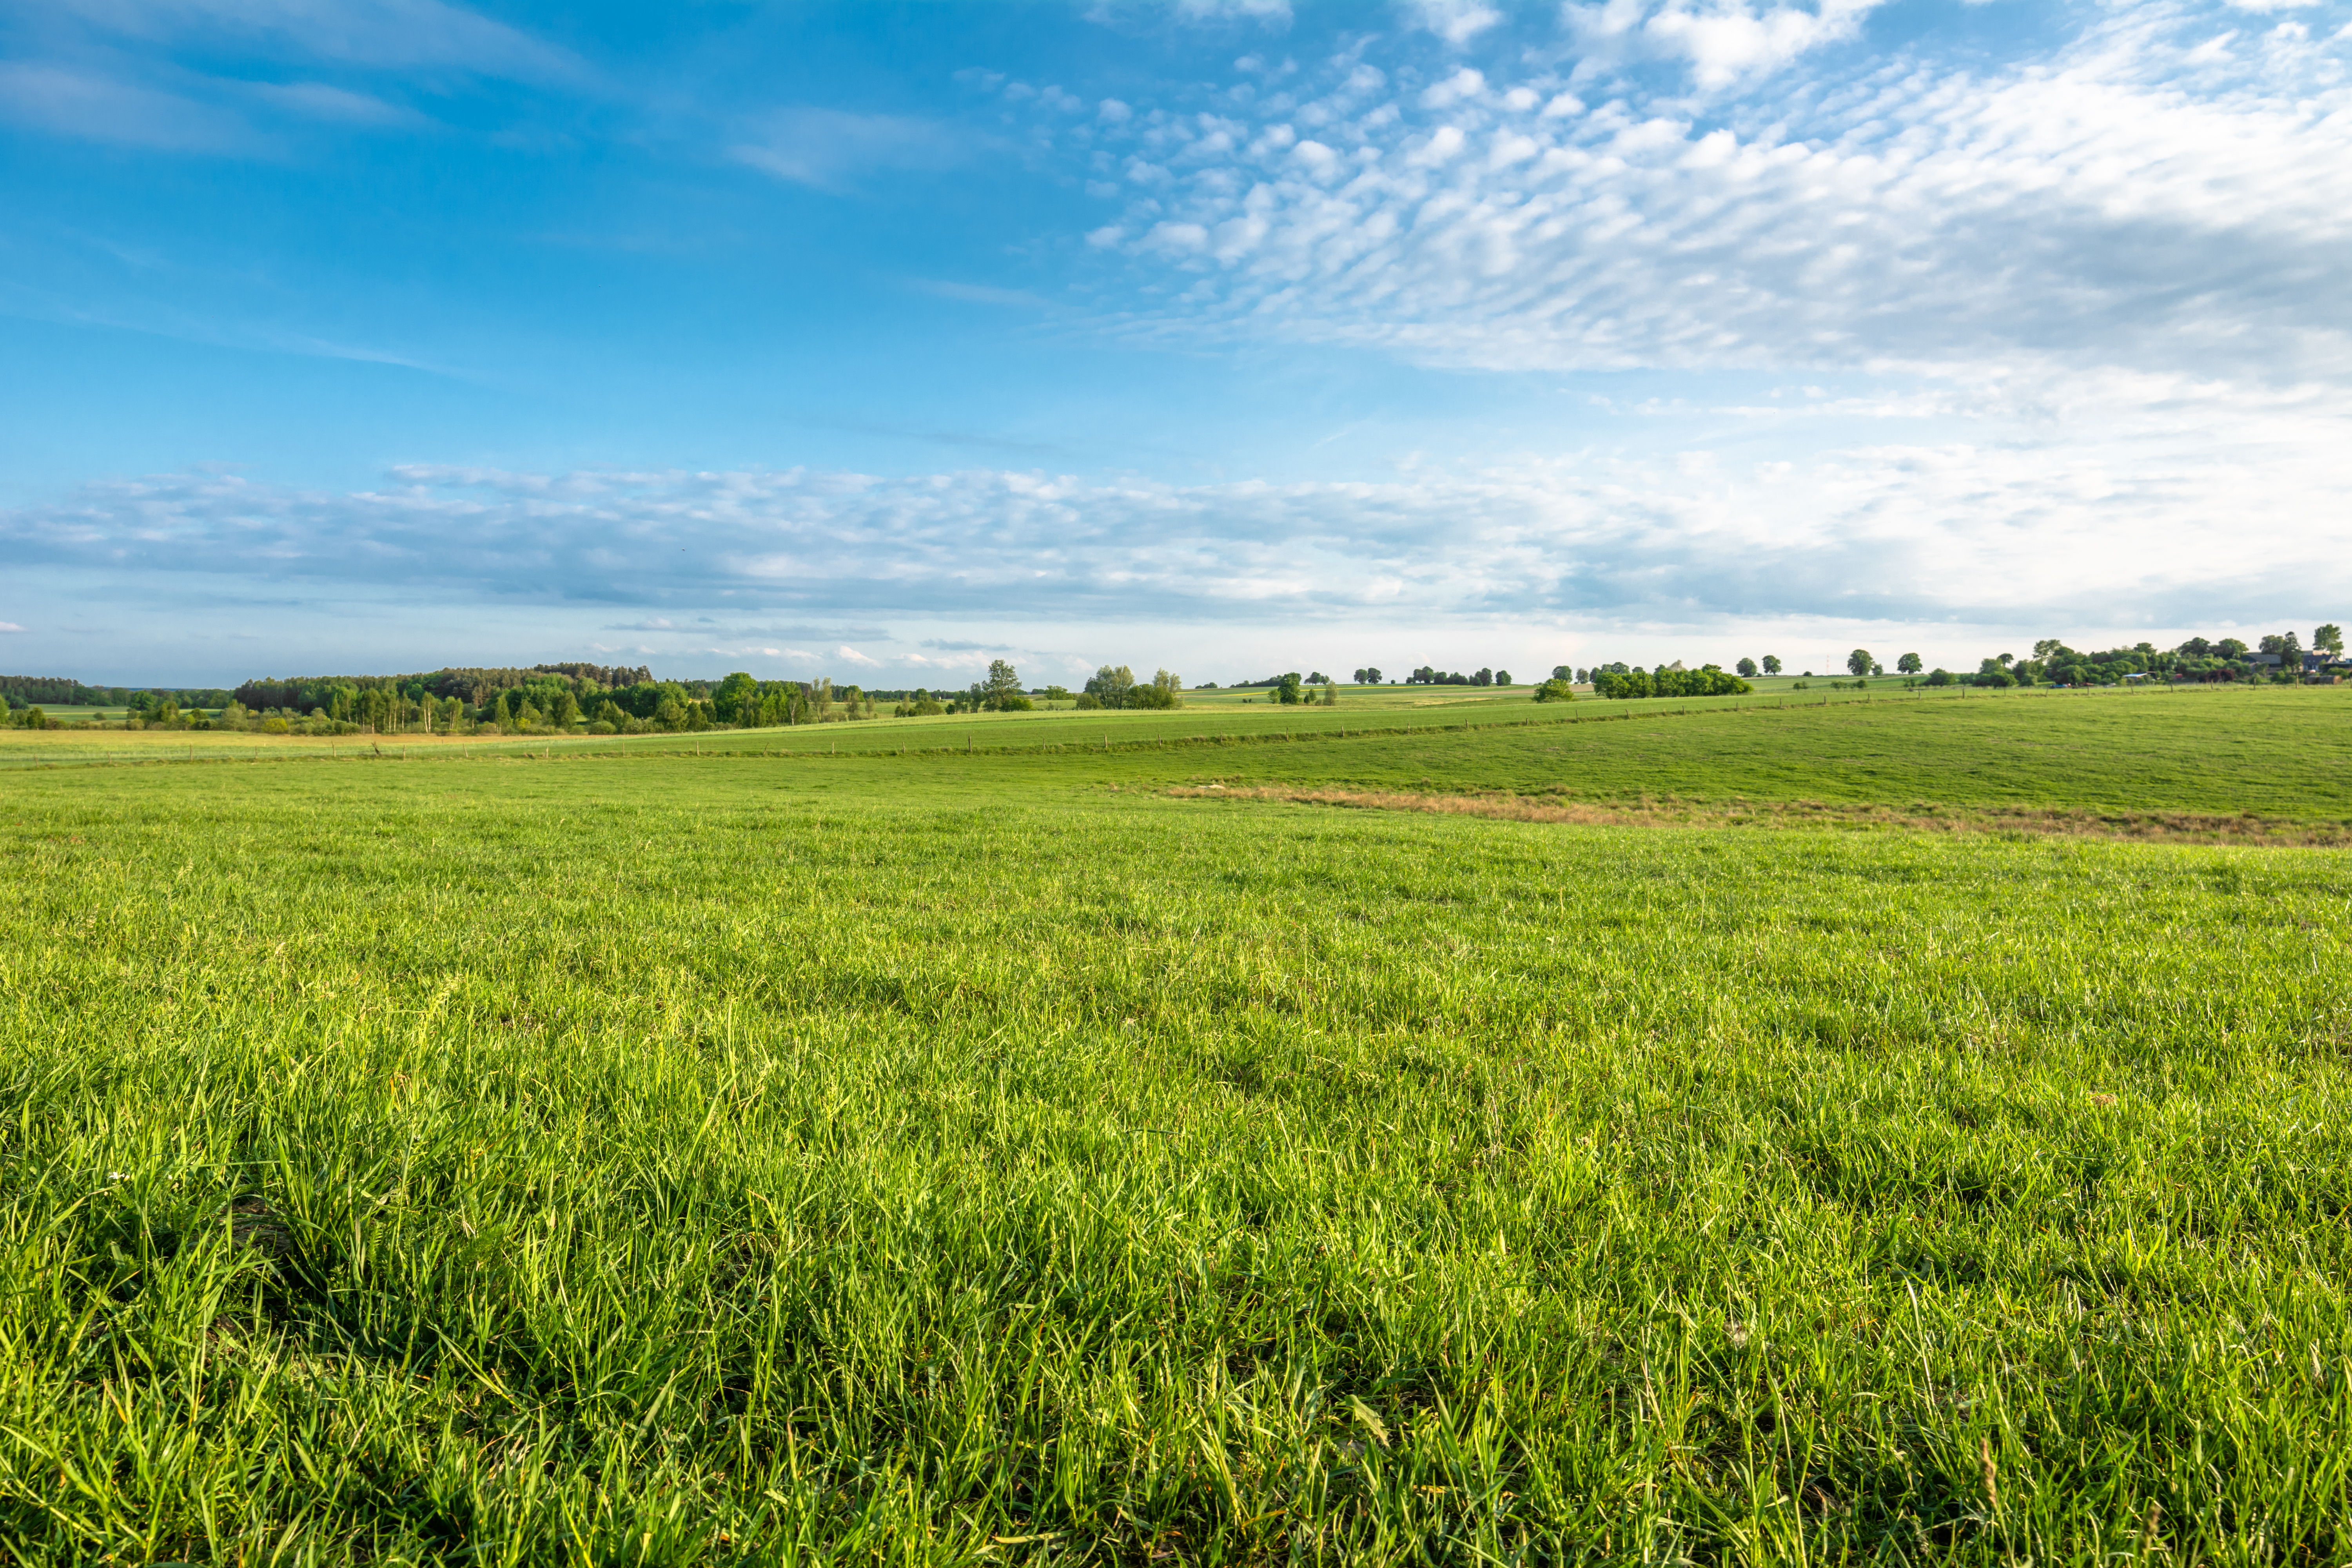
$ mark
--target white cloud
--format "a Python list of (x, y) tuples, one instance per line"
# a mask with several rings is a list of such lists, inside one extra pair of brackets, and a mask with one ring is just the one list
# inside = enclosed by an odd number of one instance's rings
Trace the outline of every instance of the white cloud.
[(247, 153), (266, 150), (267, 142), (238, 115), (185, 95), (61, 64), (0, 60), (0, 118), (49, 132), (90, 140), (191, 153)]
[[(2083, 626), (2337, 617), (2352, 594), (2352, 564), (2324, 533), (2263, 526), (2261, 548), (2245, 546), (2254, 521), (2352, 510), (2352, 409), (2326, 386), (2263, 393), (2178, 378), (2109, 374), (2021, 389), (1981, 388), (1971, 408), (1893, 406), (1893, 425), (1794, 460), (1794, 440), (1632, 458), (1603, 453), (1370, 480), (1181, 484), (983, 469), (894, 477), (815, 471), (530, 473), (412, 467), (373, 492), (314, 492), (208, 472), (95, 485), (54, 503), (0, 513), (0, 543), (20, 582), (93, 571), (129, 593), (237, 563), (244, 579), (329, 593), (427, 592), (438, 602), (586, 603), (644, 610), (607, 629), (818, 642), (819, 627), (689, 624), (755, 605), (824, 615), (1035, 621), (1345, 622), (1367, 618), (1698, 625), (1765, 617)], [(877, 629), (841, 627), (824, 642), (873, 641)]]
[(521, 30), (442, 0), (64, 0), (61, 9), (100, 27), (133, 37), (164, 38), (201, 36), (370, 68), (451, 68), (480, 75), (545, 80), (583, 80), (592, 73), (577, 57)]
[(1424, 90), (1418, 100), (1423, 108), (1443, 109), (1464, 99), (1477, 97), (1485, 90), (1486, 78), (1478, 70), (1465, 67)]
[(1401, 0), (1400, 7), (1411, 25), (1430, 32), (1457, 48), (1505, 20), (1501, 11), (1481, 0)]
[(881, 170), (937, 170), (960, 162), (973, 150), (973, 142), (932, 121), (887, 114), (863, 114), (804, 106), (775, 110), (757, 120), (751, 135), (729, 149), (733, 159), (785, 180), (826, 191), (840, 191), (860, 174)]
[(0, 622), (0, 634), (16, 634), (23, 633), (27, 629), (21, 625), (11, 622)]
[(425, 117), (372, 96), (314, 81), (282, 84), (257, 83), (248, 89), (260, 100), (283, 111), (316, 120), (362, 125), (391, 126), (425, 123)]
[(1194, 22), (1249, 21), (1277, 27), (1286, 27), (1294, 18), (1289, 0), (1176, 0), (1175, 14), (1184, 20)]
[(1818, 0), (1814, 9), (1780, 3), (1759, 9), (1743, 0), (1717, 0), (1697, 7), (1675, 0), (1654, 5), (1651, 0), (1612, 0), (1588, 5), (1570, 0), (1562, 6), (1561, 19), (1586, 55), (1586, 67), (1643, 58), (1679, 60), (1687, 65), (1699, 87), (1715, 89), (1780, 68), (1813, 48), (1854, 37), (1864, 16), (1884, 0)]
[[(2334, 283), (2352, 269), (2352, 87), (2344, 42), (2275, 41), (2261, 58), (2196, 68), (2180, 63), (2194, 26), (2178, 16), (2127, 14), (2052, 58), (1987, 77), (1902, 56), (1849, 76), (1754, 94), (1705, 121), (1687, 103), (1625, 89), (1592, 110), (1570, 99), (1558, 118), (1525, 116), (1496, 92), (1433, 91), (1372, 105), (1346, 79), (1354, 58), (1329, 66), (1323, 97), (1283, 108), (1286, 121), (1309, 120), (1331, 163), (1262, 152), (1242, 123), (1214, 150), (1157, 127), (1135, 139), (1174, 171), (1172, 182), (1095, 239), (1174, 267), (1141, 315), (1158, 333), (1228, 334), (1381, 348), (1427, 363), (1502, 369), (1906, 364), (1919, 367), (2113, 366), (2284, 380), (2352, 374), (2352, 296)], [(1816, 34), (1854, 10), (1809, 12)]]

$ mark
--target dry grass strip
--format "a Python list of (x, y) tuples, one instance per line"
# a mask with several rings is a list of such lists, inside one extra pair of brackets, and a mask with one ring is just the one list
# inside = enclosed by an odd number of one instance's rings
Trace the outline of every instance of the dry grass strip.
[(1277, 802), (1360, 809), (1420, 812), (1530, 822), (1601, 826), (1799, 827), (2056, 836), (2283, 847), (2341, 847), (2352, 844), (2352, 826), (2234, 814), (2105, 811), (2040, 806), (1948, 807), (1921, 802), (1904, 806), (1807, 801), (1707, 803), (1644, 797), (1633, 802), (1577, 802), (1558, 797), (1496, 793), (1449, 795), (1271, 786), (1232, 787), (1213, 784), (1173, 788), (1168, 794), (1181, 798)]

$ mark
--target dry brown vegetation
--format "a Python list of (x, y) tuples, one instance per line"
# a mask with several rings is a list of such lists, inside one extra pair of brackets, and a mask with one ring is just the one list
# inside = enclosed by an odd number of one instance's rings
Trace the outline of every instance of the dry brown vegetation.
[(1361, 809), (1459, 815), (1516, 821), (1597, 826), (1811, 827), (2077, 837), (2286, 847), (2352, 846), (2352, 827), (2242, 813), (2130, 812), (2040, 806), (1951, 807), (1920, 801), (1906, 805), (1826, 803), (1806, 800), (1772, 802), (1701, 802), (1643, 796), (1632, 801), (1577, 801), (1553, 791), (1533, 795), (1504, 793), (1436, 794), (1272, 786), (1230, 786), (1215, 784), (1172, 788), (1169, 793), (1181, 798), (1278, 802)]

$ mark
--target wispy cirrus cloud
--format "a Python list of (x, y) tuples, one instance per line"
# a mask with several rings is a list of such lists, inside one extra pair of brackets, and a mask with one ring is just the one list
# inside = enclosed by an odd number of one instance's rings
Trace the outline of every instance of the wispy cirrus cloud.
[(268, 139), (235, 110), (176, 91), (68, 63), (31, 60), (0, 62), (0, 119), (53, 134), (116, 144), (201, 153), (252, 153), (268, 150)]
[(600, 86), (594, 70), (573, 53), (507, 24), (442, 0), (67, 0), (37, 12), (3, 39), (16, 58), (0, 61), (0, 119), (65, 137), (202, 155), (285, 157), (293, 131), (335, 127), (381, 131), (427, 128), (432, 117), (385, 94), (404, 88), (445, 97), (456, 80), (471, 78), (580, 91)]
[(808, 106), (778, 109), (755, 118), (728, 153), (736, 161), (787, 181), (827, 192), (846, 190), (863, 176), (880, 173), (942, 170), (961, 162), (980, 149), (975, 137), (933, 120), (892, 114), (860, 113)]
[(64, 0), (58, 10), (103, 32), (165, 43), (191, 39), (222, 40), (263, 51), (382, 70), (446, 69), (525, 80), (582, 83), (595, 74), (576, 54), (530, 33), (446, 0)]

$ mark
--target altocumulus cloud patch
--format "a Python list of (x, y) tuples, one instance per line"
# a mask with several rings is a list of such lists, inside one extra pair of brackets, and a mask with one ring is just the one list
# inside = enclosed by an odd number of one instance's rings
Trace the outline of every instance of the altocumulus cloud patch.
[[(1209, 82), (1088, 132), (1099, 173), (1117, 173), (1125, 205), (1090, 237), (1098, 250), (1127, 258), (1160, 301), (1132, 313), (1131, 329), (1180, 335), (1240, 332), (1376, 347), (1432, 363), (1491, 369), (1837, 365), (2134, 367), (2270, 379), (2342, 374), (2352, 362), (2352, 298), (2326, 283), (2352, 265), (2352, 110), (2344, 37), (2286, 19), (2256, 33), (2203, 8), (2142, 6), (2112, 13), (2055, 56), (1990, 71), (1902, 54), (1852, 62), (1833, 75), (1770, 76), (1770, 67), (1851, 31), (1859, 5), (1769, 13), (1621, 4), (1567, 7), (1567, 42), (1507, 75), (1408, 58), (1381, 70), (1359, 48), (1248, 95)], [(1690, 70), (1662, 86), (1615, 73), (1626, 54), (1683, 55)]]

